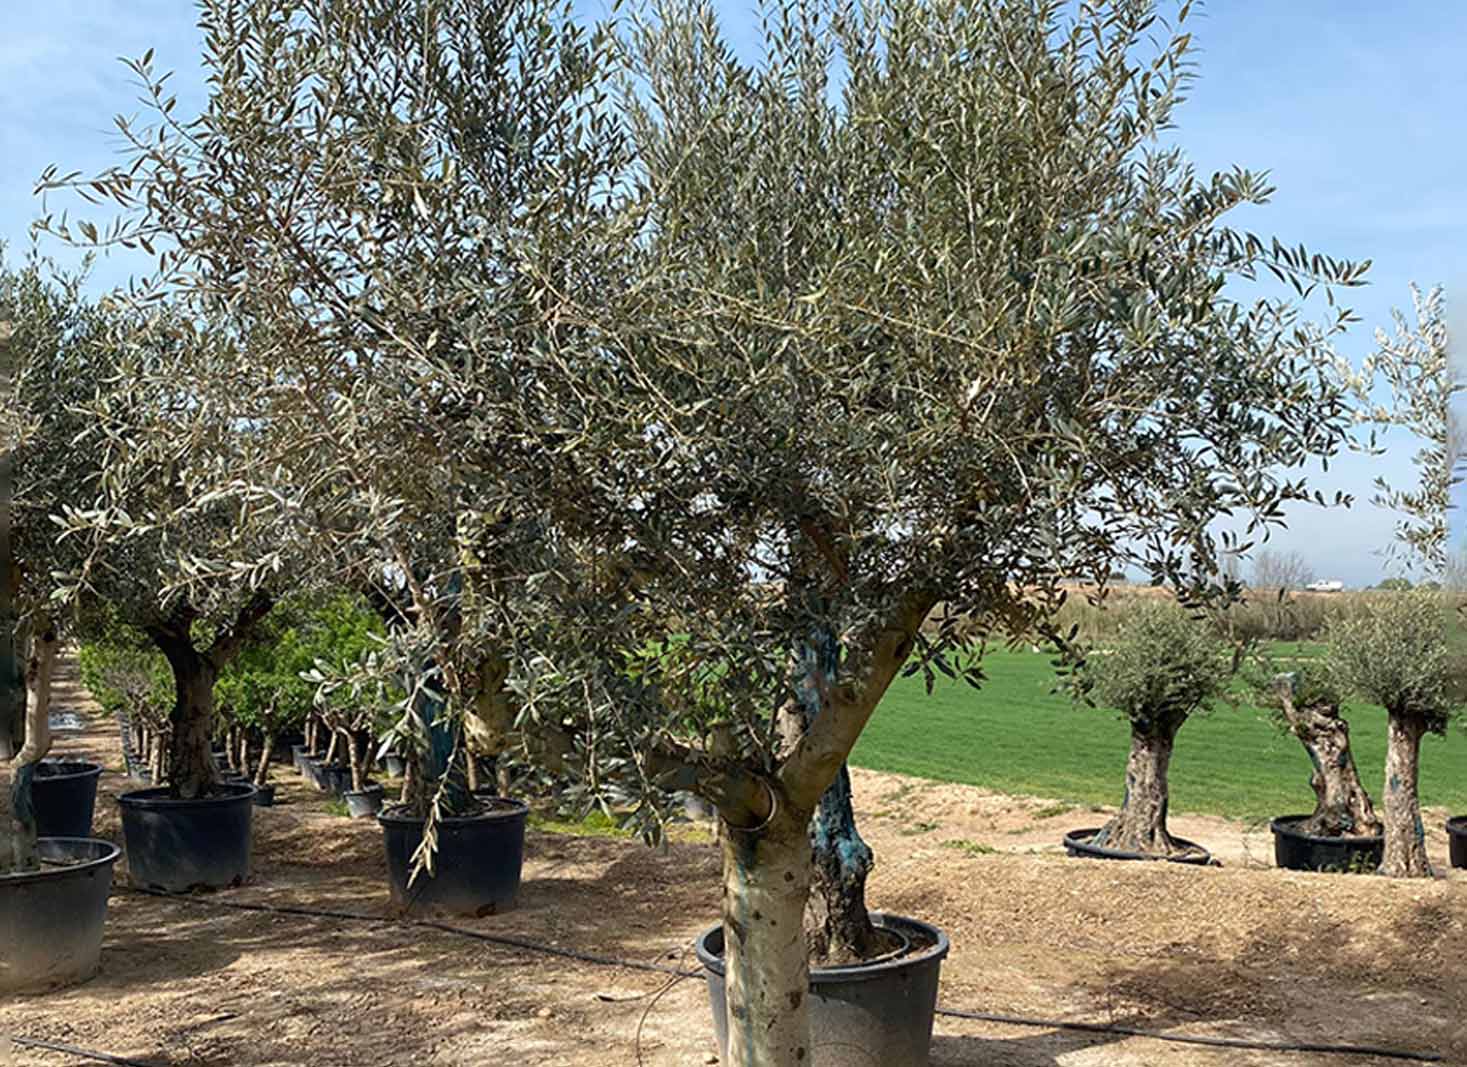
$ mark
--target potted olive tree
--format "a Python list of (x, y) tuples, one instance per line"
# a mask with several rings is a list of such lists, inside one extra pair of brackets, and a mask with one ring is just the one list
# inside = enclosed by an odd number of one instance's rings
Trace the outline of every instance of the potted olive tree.
[(1432, 870), (1426, 851), (1419, 797), (1420, 741), (1429, 734), (1442, 735), (1463, 704), (1460, 673), (1453, 660), (1449, 630), (1451, 607), (1438, 592), (1414, 590), (1403, 592), (1382, 592), (1361, 603), (1355, 612), (1330, 623), (1329, 671), (1342, 690), (1385, 709), (1388, 727), (1383, 810), (1384, 848), (1380, 872), (1393, 877), (1430, 877)]
[(75, 502), (95, 468), (92, 455), (73, 444), (82, 420), (71, 407), (96, 387), (106, 316), (79, 300), (76, 280), (48, 283), (36, 262), (15, 273), (0, 263), (0, 460), (0, 757), (10, 768), (0, 799), (0, 994), (41, 992), (85, 980), (97, 972), (113, 866), (120, 852), (112, 843), (90, 837), (96, 773), (90, 766), (70, 776), (82, 787), (46, 797), (42, 763), (52, 744), (49, 722), (51, 683), (67, 618), (51, 574), (68, 563), (65, 548), (57, 545), (49, 517), (55, 509)]
[(1111, 647), (1091, 653), (1071, 678), (1075, 691), (1089, 703), (1118, 711), (1130, 727), (1131, 740), (1121, 809), (1103, 827), (1071, 831), (1063, 841), (1071, 855), (1127, 859), (1163, 859), (1186, 863), (1207, 864), (1211, 854), (1192, 842), (1173, 837), (1166, 826), (1169, 803), (1168, 773), (1177, 733), (1192, 715), (1209, 710), (1223, 694), (1230, 675), (1228, 660), (1206, 621), (1191, 617), (1175, 603), (1156, 602), (1138, 607), (1124, 620)]
[(285, 563), (291, 541), (250, 508), (246, 494), (215, 482), (214, 472), (261, 445), (226, 414), (211, 409), (179, 384), (191, 380), (190, 360), (234, 362), (239, 356), (233, 340), (163, 310), (150, 317), (128, 316), (113, 330), (107, 386), (81, 407), (87, 417), (81, 445), (102, 457), (103, 469), (90, 505), (65, 507), (58, 516), (62, 542), (72, 545), (79, 561), (63, 575), (64, 593), (79, 605), (82, 637), (122, 623), (145, 635), (168, 663), (173, 683), (165, 774), (150, 787), (119, 797), (131, 879), (139, 885), (170, 891), (236, 885), (248, 874), (254, 787), (246, 781), (222, 781), (211, 748), (216, 729), (215, 685), (222, 672), (250, 644), (293, 569)]
[(1369, 794), (1360, 779), (1350, 742), (1349, 724), (1343, 713), (1344, 693), (1327, 662), (1303, 662), (1287, 672), (1268, 671), (1270, 677), (1254, 684), (1260, 700), (1273, 710), (1278, 725), (1302, 743), (1311, 764), (1310, 784), (1316, 799), (1314, 811), (1306, 815), (1283, 815), (1271, 820), (1277, 866), (1288, 869), (1349, 872), (1374, 871), (1381, 863), (1384, 845), (1383, 826)]
[[(843, 813), (842, 764), (894, 677), (903, 670), (964, 672), (964, 630), (1029, 632), (1058, 600), (1062, 574), (1106, 580), (1124, 562), (1193, 592), (1217, 559), (1209, 525), (1234, 503), (1266, 518), (1276, 511), (1242, 502), (1304, 495), (1272, 472), (1339, 447), (1349, 422), (1328, 355), (1282, 303), (1236, 308), (1215, 285), (1247, 260), (1296, 271), (1302, 265), (1216, 223), (1228, 205), (1263, 198), (1255, 179), (1238, 174), (1196, 184), (1177, 158), (1148, 158), (1146, 193), (1134, 181), (1152, 120), (1166, 122), (1187, 42), (1179, 36), (1148, 53), (1141, 8), (1050, 24), (1024, 4), (991, 9), (858, 5), (828, 26), (818, 5), (790, 4), (771, 20), (759, 68), (742, 65), (708, 12), (668, 4), (630, 33), (626, 104), (646, 198), (646, 243), (627, 242), (629, 284), (608, 309), (597, 286), (572, 286), (568, 300), (599, 333), (556, 337), (537, 366), (537, 420), (567, 434), (545, 509), (565, 534), (543, 582), (562, 593), (558, 620), (520, 628), (527, 716), (562, 725), (576, 699), (592, 711), (569, 765), (636, 824), (653, 824), (660, 790), (694, 789), (718, 808), (724, 866), (723, 922), (705, 945), (715, 1023), (728, 1062), (745, 1065), (854, 1062), (925, 1062), (942, 940), (866, 912), (859, 878), (868, 861)], [(859, 979), (887, 974), (893, 925), (914, 992), (899, 1013), (862, 1004)], [(1144, 282), (1119, 249), (1145, 231), (1179, 289)], [(1160, 108), (1134, 97), (1136, 52), (1147, 54)], [(811, 975), (812, 948), (845, 965)], [(1115, 101), (1096, 112), (1077, 100)]]

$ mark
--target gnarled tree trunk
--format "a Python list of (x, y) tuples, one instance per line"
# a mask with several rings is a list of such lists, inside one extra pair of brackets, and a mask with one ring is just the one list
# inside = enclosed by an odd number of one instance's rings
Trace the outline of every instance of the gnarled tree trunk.
[(1424, 828), (1421, 815), (1418, 788), (1420, 741), (1429, 728), (1426, 720), (1418, 715), (1389, 713), (1388, 718), (1388, 737), (1385, 770), (1384, 821), (1385, 836), (1384, 855), (1380, 873), (1394, 877), (1431, 877), (1432, 871), (1426, 852)]
[(36, 870), (39, 866), (37, 851), (37, 830), (32, 795), (32, 786), (36, 766), (50, 750), (49, 709), (51, 682), (59, 646), (59, 636), (49, 622), (43, 620), (38, 626), (26, 667), (25, 680), (28, 691), (24, 742), (15, 758), (10, 788), (0, 811), (0, 874)]
[(217, 773), (212, 757), (212, 740), (214, 721), (213, 694), (217, 673), (209, 659), (194, 649), (186, 634), (153, 631), (154, 640), (169, 662), (174, 677), (175, 701), (169, 717), (167, 777), (171, 796), (177, 799), (194, 799), (207, 795), (218, 782)]
[(1339, 707), (1331, 704), (1299, 705), (1292, 698), (1286, 681), (1280, 684), (1280, 706), (1293, 734), (1305, 748), (1312, 765), (1310, 784), (1316, 795), (1316, 807), (1308, 820), (1298, 826), (1299, 831), (1319, 836), (1373, 836), (1383, 833), (1383, 825), (1376, 813), (1370, 797), (1361, 782), (1351, 749), (1348, 723), (1341, 717)]
[[(811, 961), (818, 964), (841, 964), (858, 962), (877, 954), (877, 935), (869, 917), (864, 889), (875, 858), (856, 828), (849, 770), (844, 765), (822, 796), (809, 825), (813, 864), (811, 892), (804, 921)], [(839, 665), (839, 646), (834, 634), (826, 631), (813, 636), (802, 654), (804, 673), (798, 696), (803, 721), (798, 729), (807, 729), (823, 709), (824, 695), (834, 683)]]
[(1169, 800), (1168, 772), (1176, 731), (1181, 723), (1156, 722), (1145, 728), (1133, 724), (1130, 749), (1126, 772), (1126, 788), (1121, 809), (1089, 842), (1097, 847), (1162, 856), (1178, 853), (1184, 850), (1168, 832), (1167, 823)]

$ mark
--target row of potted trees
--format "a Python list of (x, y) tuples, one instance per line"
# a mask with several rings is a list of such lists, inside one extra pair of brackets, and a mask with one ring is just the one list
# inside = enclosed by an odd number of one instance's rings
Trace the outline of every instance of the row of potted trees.
[[(1132, 738), (1121, 811), (1102, 828), (1075, 830), (1064, 838), (1071, 854), (1112, 858), (1156, 858), (1185, 863), (1208, 863), (1206, 849), (1169, 835), (1167, 771), (1178, 730), (1193, 715), (1223, 701), (1254, 698), (1272, 709), (1277, 725), (1300, 741), (1309, 758), (1316, 805), (1312, 814), (1279, 816), (1271, 824), (1278, 867), (1330, 871), (1375, 871), (1401, 877), (1429, 875), (1418, 789), (1421, 739), (1428, 734), (1442, 734), (1467, 703), (1467, 661), (1452, 649), (1452, 598), (1432, 591), (1379, 592), (1328, 621), (1323, 650), (1283, 661), (1246, 643), (1230, 657), (1205, 622), (1174, 604), (1152, 604), (1137, 609), (1123, 622), (1112, 645), (1072, 666), (1067, 683), (1080, 699), (1119, 711), (1130, 724)], [(1384, 814), (1379, 816), (1356, 768), (1344, 706), (1350, 697), (1382, 707), (1388, 718)], [(1448, 821), (1453, 866), (1467, 865), (1463, 839), (1467, 818), (1459, 816)]]

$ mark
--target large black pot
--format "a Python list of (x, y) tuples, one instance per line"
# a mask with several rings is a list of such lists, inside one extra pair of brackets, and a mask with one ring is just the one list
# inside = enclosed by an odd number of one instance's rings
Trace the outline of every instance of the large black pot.
[(1073, 857), (1125, 860), (1163, 860), (1180, 864), (1206, 866), (1212, 862), (1211, 854), (1195, 843), (1179, 837), (1172, 837), (1177, 843), (1200, 851), (1174, 856), (1158, 856), (1123, 850), (1118, 850), (1090, 844), (1089, 840), (1099, 832), (1100, 828), (1086, 828), (1071, 831), (1064, 836), (1063, 843), (1068, 854)]
[(39, 839), (38, 850), (44, 866), (36, 872), (0, 876), (0, 994), (41, 993), (90, 979), (97, 971), (114, 864), (121, 852), (114, 844), (103, 840), (52, 837)]
[(1467, 816), (1459, 816), (1447, 820), (1446, 829), (1449, 836), (1450, 867), (1467, 870)]
[(170, 799), (166, 787), (130, 792), (119, 797), (130, 877), (134, 885), (170, 892), (185, 892), (198, 888), (225, 888), (241, 884), (249, 875), (255, 787), (251, 784), (221, 783), (213, 796), (191, 800)]
[(38, 836), (45, 837), (88, 839), (91, 834), (98, 780), (103, 768), (98, 764), (86, 760), (44, 760), (37, 764), (33, 781), (33, 799)]
[(1384, 850), (1384, 835), (1342, 836), (1331, 837), (1307, 834), (1296, 827), (1308, 819), (1308, 815), (1288, 815), (1274, 819), (1269, 825), (1274, 836), (1276, 865), (1280, 868), (1293, 870), (1342, 873), (1374, 873), (1382, 864)]
[(390, 808), (376, 817), (383, 828), (392, 900), (413, 915), (482, 915), (498, 913), (513, 908), (520, 884), (528, 806), (520, 801), (495, 798), (510, 808), (480, 814), (442, 819), (438, 828), (438, 848), (431, 878), (426, 871), (409, 887), (412, 858), (422, 840), (423, 820)]
[[(878, 926), (895, 932), (914, 945), (924, 946), (904, 956), (853, 966), (813, 969), (810, 978), (810, 1010), (813, 1046), (810, 1067), (924, 1067), (928, 1062), (941, 965), (950, 948), (947, 936), (934, 926), (906, 917), (871, 913), (871, 920)], [(727, 1058), (728, 1030), (724, 960), (724, 930), (721, 924), (706, 931), (696, 942), (696, 953), (707, 973), (708, 995), (721, 1056)]]

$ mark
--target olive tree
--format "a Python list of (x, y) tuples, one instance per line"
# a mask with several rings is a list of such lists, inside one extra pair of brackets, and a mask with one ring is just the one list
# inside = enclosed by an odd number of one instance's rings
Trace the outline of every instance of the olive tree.
[(1192, 714), (1208, 710), (1222, 696), (1231, 673), (1228, 659), (1206, 620), (1191, 617), (1176, 604), (1155, 603), (1146, 605), (1127, 617), (1110, 648), (1088, 658), (1071, 680), (1087, 701), (1120, 712), (1129, 723), (1131, 738), (1121, 810), (1090, 839), (1092, 845), (1162, 857), (1182, 854), (1187, 849), (1170, 836), (1166, 825), (1169, 802), (1168, 771), (1177, 733)]
[(1388, 717), (1383, 814), (1385, 845), (1381, 873), (1397, 877), (1427, 877), (1433, 873), (1426, 853), (1418, 790), (1420, 742), (1427, 733), (1442, 734), (1463, 703), (1461, 668), (1454, 663), (1448, 635), (1450, 609), (1438, 593), (1414, 591), (1385, 593), (1363, 602), (1354, 614), (1335, 620), (1330, 627), (1329, 669), (1343, 689), (1384, 708)]
[[(577, 25), (563, 6), (546, 0), (412, 2), (257, 0), (243, 4), (209, 0), (200, 9), (211, 95), (201, 115), (179, 118), (150, 54), (132, 65), (153, 107), (140, 120), (120, 122), (127, 159), (93, 181), (49, 171), (40, 184), (104, 197), (123, 211), (102, 228), (71, 223), (66, 232), (97, 244), (122, 243), (156, 251), (158, 270), (148, 289), (203, 315), (226, 314), (248, 338), (252, 376), (195, 374), (214, 408), (248, 418), (275, 446), (231, 467), (228, 478), (262, 510), (282, 508), (276, 481), (319, 489), (298, 530), (323, 566), (353, 584), (392, 587), (391, 646), (380, 660), (408, 673), (398, 736), (440, 771), (455, 732), (429, 731), (427, 719), (469, 720), (476, 747), (491, 755), (514, 738), (501, 605), (533, 573), (544, 513), (535, 496), (552, 477), (544, 443), (526, 443), (518, 428), (535, 403), (532, 381), (543, 337), (563, 330), (543, 274), (572, 289), (596, 291), (612, 261), (597, 250), (625, 243), (628, 233), (597, 224), (625, 163), (620, 130), (604, 109), (607, 38)], [(474, 641), (461, 639), (465, 612), (478, 613)], [(44, 224), (58, 233), (68, 222), (50, 215)]]
[(0, 265), (0, 383), (3, 423), (0, 427), (0, 536), (1, 636), (6, 652), (0, 656), (0, 757), (13, 764), (10, 787), (0, 795), (0, 873), (36, 868), (36, 829), (30, 789), (36, 766), (50, 749), (49, 702), (51, 680), (66, 619), (52, 573), (68, 560), (51, 517), (56, 508), (82, 501), (97, 470), (94, 458), (74, 440), (84, 423), (74, 406), (96, 388), (108, 317), (79, 296), (80, 278), (47, 278), (42, 261), (34, 260), (17, 272)]
[(1260, 700), (1274, 711), (1277, 722), (1302, 743), (1311, 763), (1310, 785), (1316, 796), (1316, 807), (1309, 817), (1295, 828), (1302, 833), (1320, 836), (1376, 836), (1384, 831), (1370, 796), (1360, 779), (1350, 742), (1349, 724), (1342, 712), (1346, 694), (1336, 670), (1307, 661), (1286, 672), (1266, 671), (1268, 677), (1255, 680), (1255, 690)]
[[(1234, 206), (1266, 200), (1267, 184), (1242, 169), (1200, 179), (1177, 152), (1156, 147), (1186, 78), (1188, 41), (1181, 32), (1147, 44), (1158, 25), (1152, 6), (893, 2), (838, 7), (793, 2), (769, 13), (758, 67), (739, 61), (708, 6), (662, 4), (627, 31), (625, 95), (647, 221), (610, 308), (594, 292), (556, 287), (557, 315), (575, 317), (604, 338), (557, 337), (546, 349), (544, 416), (599, 478), (562, 521), (595, 532), (587, 560), (568, 552), (560, 580), (566, 608), (527, 692), (580, 689), (591, 660), (637, 666), (608, 671), (588, 739), (605, 789), (693, 788), (713, 802), (721, 815), (731, 1062), (791, 1065), (809, 1058), (806, 914), (814, 846), (827, 847), (824, 798), (892, 680), (903, 671), (969, 673), (964, 633), (1031, 629), (1060, 597), (1061, 576), (1090, 576), (1099, 584), (1127, 563), (1204, 599), (1218, 557), (1212, 522), (1232, 510), (1265, 527), (1308, 488), (1283, 472), (1340, 446), (1349, 415), (1324, 339), (1284, 300), (1241, 305), (1223, 292), (1228, 279), (1274, 268), (1300, 285), (1357, 280), (1359, 268), (1231, 231), (1220, 220)], [(831, 913), (863, 910), (855, 879), (819, 866)], [(589, 657), (554, 651), (577, 633)], [(866, 855), (854, 847), (836, 858), (858, 871)]]

